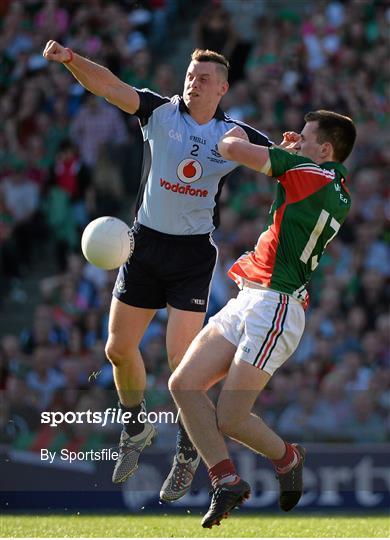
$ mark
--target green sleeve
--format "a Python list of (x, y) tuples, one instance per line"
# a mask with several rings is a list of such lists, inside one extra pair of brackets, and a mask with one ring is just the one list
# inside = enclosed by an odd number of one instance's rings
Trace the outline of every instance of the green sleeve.
[(269, 153), (272, 171), (272, 176), (277, 177), (283, 176), (287, 171), (301, 164), (312, 163), (314, 162), (306, 157), (300, 156), (279, 148), (270, 148)]

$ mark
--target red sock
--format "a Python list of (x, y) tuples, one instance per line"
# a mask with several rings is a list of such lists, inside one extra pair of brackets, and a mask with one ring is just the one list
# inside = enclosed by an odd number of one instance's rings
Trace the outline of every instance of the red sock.
[(286, 450), (285, 454), (281, 459), (277, 460), (271, 460), (273, 464), (277, 471), (281, 473), (285, 473), (292, 469), (299, 461), (300, 457), (299, 453), (293, 445), (285, 441)]
[(231, 459), (225, 459), (215, 465), (208, 470), (209, 477), (214, 488), (215, 486), (226, 483), (234, 483), (237, 481), (238, 477), (235, 467)]

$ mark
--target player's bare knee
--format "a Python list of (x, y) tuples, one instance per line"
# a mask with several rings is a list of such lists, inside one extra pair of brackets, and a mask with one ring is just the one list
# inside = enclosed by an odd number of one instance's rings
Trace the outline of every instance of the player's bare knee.
[(179, 408), (183, 405), (183, 400), (184, 392), (182, 389), (182, 383), (181, 378), (178, 374), (174, 373), (173, 373), (170, 378), (168, 382), (168, 387), (171, 394), (176, 404)]
[(191, 369), (180, 369), (175, 370), (169, 379), (168, 386), (172, 394), (176, 400), (176, 396), (189, 395), (193, 396), (200, 392), (203, 393), (208, 389), (205, 388), (204, 381)]
[(223, 403), (218, 402), (217, 406), (216, 411), (217, 424), (220, 431), (224, 434), (228, 436), (233, 437), (239, 433), (241, 419), (238, 415), (232, 414), (228, 408), (224, 407)]
[(231, 433), (230, 434), (232, 427), (229, 417), (222, 412), (222, 413), (217, 411), (217, 415), (216, 416), (218, 428), (220, 432), (226, 435), (230, 435)]
[(108, 341), (105, 348), (105, 353), (107, 358), (113, 366), (118, 367), (128, 362), (131, 357), (131, 352), (127, 347), (126, 349), (117, 345), (116, 343)]
[(168, 386), (171, 393), (175, 401), (179, 406), (186, 403), (188, 399), (193, 397), (193, 382), (190, 377), (188, 373), (186, 373), (181, 370), (176, 370), (171, 376), (168, 382)]
[(175, 398), (180, 396), (180, 391), (183, 387), (183, 379), (180, 373), (176, 371), (170, 376), (168, 383), (168, 387), (171, 393)]

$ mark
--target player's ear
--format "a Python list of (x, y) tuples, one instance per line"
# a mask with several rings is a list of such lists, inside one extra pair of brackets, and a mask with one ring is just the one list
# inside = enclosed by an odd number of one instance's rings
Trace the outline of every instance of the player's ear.
[(227, 80), (224, 80), (221, 86), (220, 95), (222, 96), (226, 94), (229, 88), (229, 84)]
[(333, 156), (333, 145), (329, 142), (325, 142), (321, 144), (320, 155), (321, 158), (326, 159), (330, 159), (331, 156)]

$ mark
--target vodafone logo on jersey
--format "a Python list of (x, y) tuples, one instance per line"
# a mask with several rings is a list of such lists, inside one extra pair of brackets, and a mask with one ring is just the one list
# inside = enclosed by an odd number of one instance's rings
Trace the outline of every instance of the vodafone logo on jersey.
[(186, 158), (180, 162), (177, 168), (177, 176), (182, 182), (186, 184), (190, 184), (200, 179), (203, 173), (202, 165), (197, 160)]
[(204, 189), (194, 189), (188, 184), (184, 186), (178, 182), (174, 184), (160, 177), (160, 186), (166, 190), (174, 193), (178, 193), (182, 195), (187, 195), (192, 197), (196, 196), (197, 197), (208, 197), (208, 190)]

